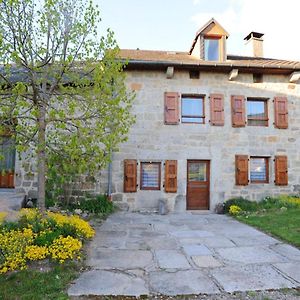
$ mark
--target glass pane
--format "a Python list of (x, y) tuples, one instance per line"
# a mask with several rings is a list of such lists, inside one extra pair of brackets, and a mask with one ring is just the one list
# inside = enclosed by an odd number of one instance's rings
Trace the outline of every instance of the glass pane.
[(204, 40), (205, 50), (205, 60), (219, 61), (219, 39), (206, 39)]
[(264, 158), (251, 158), (250, 161), (250, 177), (251, 181), (265, 181), (267, 180), (266, 175), (267, 177), (266, 170), (266, 159)]
[(196, 162), (192, 163), (189, 163), (188, 172), (188, 180), (191, 181), (206, 181), (206, 163)]
[(182, 101), (182, 115), (185, 116), (195, 116), (195, 117), (204, 115), (203, 114), (203, 99), (199, 98), (200, 99), (192, 98), (183, 98)]
[(15, 146), (14, 139), (7, 137), (0, 137), (0, 171), (14, 171), (15, 165)]
[(256, 118), (260, 119), (265, 117), (265, 102), (263, 101), (247, 101), (247, 116), (252, 118)]
[(142, 179), (142, 187), (145, 188), (159, 188), (159, 171), (160, 165), (158, 164), (142, 163), (142, 175), (141, 173)]
[(204, 123), (204, 119), (202, 118), (196, 118), (190, 117), (192, 118), (186, 117), (182, 117), (182, 122), (185, 123)]

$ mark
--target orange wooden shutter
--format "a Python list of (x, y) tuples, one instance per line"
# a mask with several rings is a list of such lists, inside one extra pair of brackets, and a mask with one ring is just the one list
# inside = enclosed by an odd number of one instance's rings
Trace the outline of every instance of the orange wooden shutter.
[(164, 118), (165, 124), (178, 124), (179, 122), (179, 111), (178, 107), (179, 97), (178, 93), (174, 92), (165, 92), (164, 99)]
[(235, 127), (244, 127), (245, 125), (245, 103), (244, 96), (238, 96), (234, 95), (232, 96), (231, 97), (231, 101), (232, 119), (232, 126)]
[(288, 185), (288, 169), (287, 160), (287, 156), (275, 156), (275, 184), (278, 185)]
[(288, 102), (286, 97), (276, 97), (274, 98), (274, 102), (275, 122), (275, 127), (279, 128), (280, 129), (284, 129), (288, 128)]
[(165, 192), (177, 193), (177, 161), (175, 160), (167, 160), (165, 163)]
[(211, 112), (210, 121), (211, 125), (222, 126), (224, 125), (224, 98), (222, 94), (211, 94), (210, 97), (210, 114)]
[(248, 156), (246, 155), (237, 155), (235, 156), (236, 174), (236, 185), (248, 185)]
[(124, 192), (136, 192), (137, 188), (137, 161), (135, 160), (124, 160)]

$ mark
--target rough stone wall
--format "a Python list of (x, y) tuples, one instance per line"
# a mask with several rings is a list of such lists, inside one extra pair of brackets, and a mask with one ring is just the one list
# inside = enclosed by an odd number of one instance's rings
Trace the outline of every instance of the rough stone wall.
[[(190, 79), (188, 71), (175, 71), (174, 79), (166, 79), (165, 72), (153, 71), (127, 71), (127, 87), (136, 91), (137, 95), (133, 108), (137, 120), (131, 129), (128, 141), (120, 146), (120, 151), (113, 154), (113, 200), (121, 206), (134, 210), (158, 208), (158, 199), (163, 198), (167, 199), (169, 210), (185, 210), (186, 204), (186, 183), (187, 163), (188, 159), (210, 160), (210, 209), (214, 209), (215, 205), (231, 197), (241, 196), (254, 200), (258, 200), (267, 195), (299, 192), (300, 182), (300, 89), (299, 84), (292, 84), (288, 82), (289, 77), (282, 75), (264, 75), (263, 83), (253, 83), (252, 74), (239, 74), (235, 81), (228, 81), (228, 74), (201, 72), (200, 79)], [(162, 182), (160, 191), (147, 191), (138, 189), (137, 193), (123, 193), (123, 159), (135, 159), (139, 161), (156, 161), (163, 162), (168, 159), (178, 160), (178, 189), (176, 194), (164, 193), (163, 189), (164, 167), (161, 168)], [(165, 91), (186, 94), (205, 94), (205, 124), (190, 124), (164, 125), (164, 95)], [(247, 97), (264, 97), (269, 98), (268, 103), (269, 127), (248, 126), (241, 128), (233, 128), (231, 122), (231, 108), (230, 99), (231, 95), (243, 95)], [(251, 156), (270, 156), (269, 184), (250, 184), (246, 186), (235, 186), (235, 154), (243, 154)], [(225, 126), (210, 126), (209, 121), (209, 101), (208, 96), (212, 93), (224, 93), (225, 119)], [(289, 129), (280, 129), (274, 128), (274, 112), (273, 97), (283, 95), (288, 96), (289, 124)], [(280, 187), (274, 184), (274, 155), (288, 155), (289, 185)], [(138, 185), (140, 183), (138, 165)]]

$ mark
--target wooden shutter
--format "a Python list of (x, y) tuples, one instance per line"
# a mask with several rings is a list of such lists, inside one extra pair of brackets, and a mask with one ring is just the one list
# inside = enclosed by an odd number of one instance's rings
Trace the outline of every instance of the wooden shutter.
[(235, 127), (244, 127), (245, 125), (245, 101), (244, 96), (238, 96), (234, 95), (232, 96), (231, 97), (231, 101), (232, 121), (232, 126)]
[(124, 192), (136, 192), (137, 188), (137, 161), (135, 160), (124, 160)]
[(222, 126), (224, 125), (224, 98), (222, 94), (211, 94), (210, 97), (210, 114), (211, 112), (210, 121), (211, 125)]
[(175, 160), (167, 160), (165, 163), (165, 192), (177, 193), (177, 161)]
[(165, 124), (169, 124), (170, 125), (179, 123), (179, 108), (178, 110), (179, 104), (179, 97), (178, 93), (172, 92), (165, 92), (164, 99), (164, 118)]
[(275, 184), (278, 185), (288, 185), (288, 169), (287, 160), (287, 156), (275, 156)]
[(288, 102), (286, 97), (276, 97), (274, 98), (274, 102), (275, 122), (275, 127), (279, 128), (280, 129), (284, 129), (288, 128)]
[(248, 156), (246, 155), (237, 155), (235, 156), (236, 174), (236, 185), (248, 185)]

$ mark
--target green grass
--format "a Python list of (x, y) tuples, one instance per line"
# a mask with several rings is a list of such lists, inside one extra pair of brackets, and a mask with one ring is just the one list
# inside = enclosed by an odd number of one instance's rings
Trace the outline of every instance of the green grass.
[(0, 275), (0, 300), (15, 300), (19, 299), (26, 300), (53, 299), (58, 300), (69, 299), (66, 292), (68, 284), (78, 276), (80, 268), (73, 263), (67, 263), (63, 265), (55, 265), (53, 269), (47, 272), (41, 272), (37, 270), (30, 269), (11, 273), (9, 274)]
[(296, 208), (289, 208), (285, 210), (277, 209), (270, 209), (268, 210), (249, 213), (246, 215), (240, 215), (236, 217), (239, 220), (255, 227), (265, 232), (277, 237), (294, 245), (300, 248), (300, 207)]

